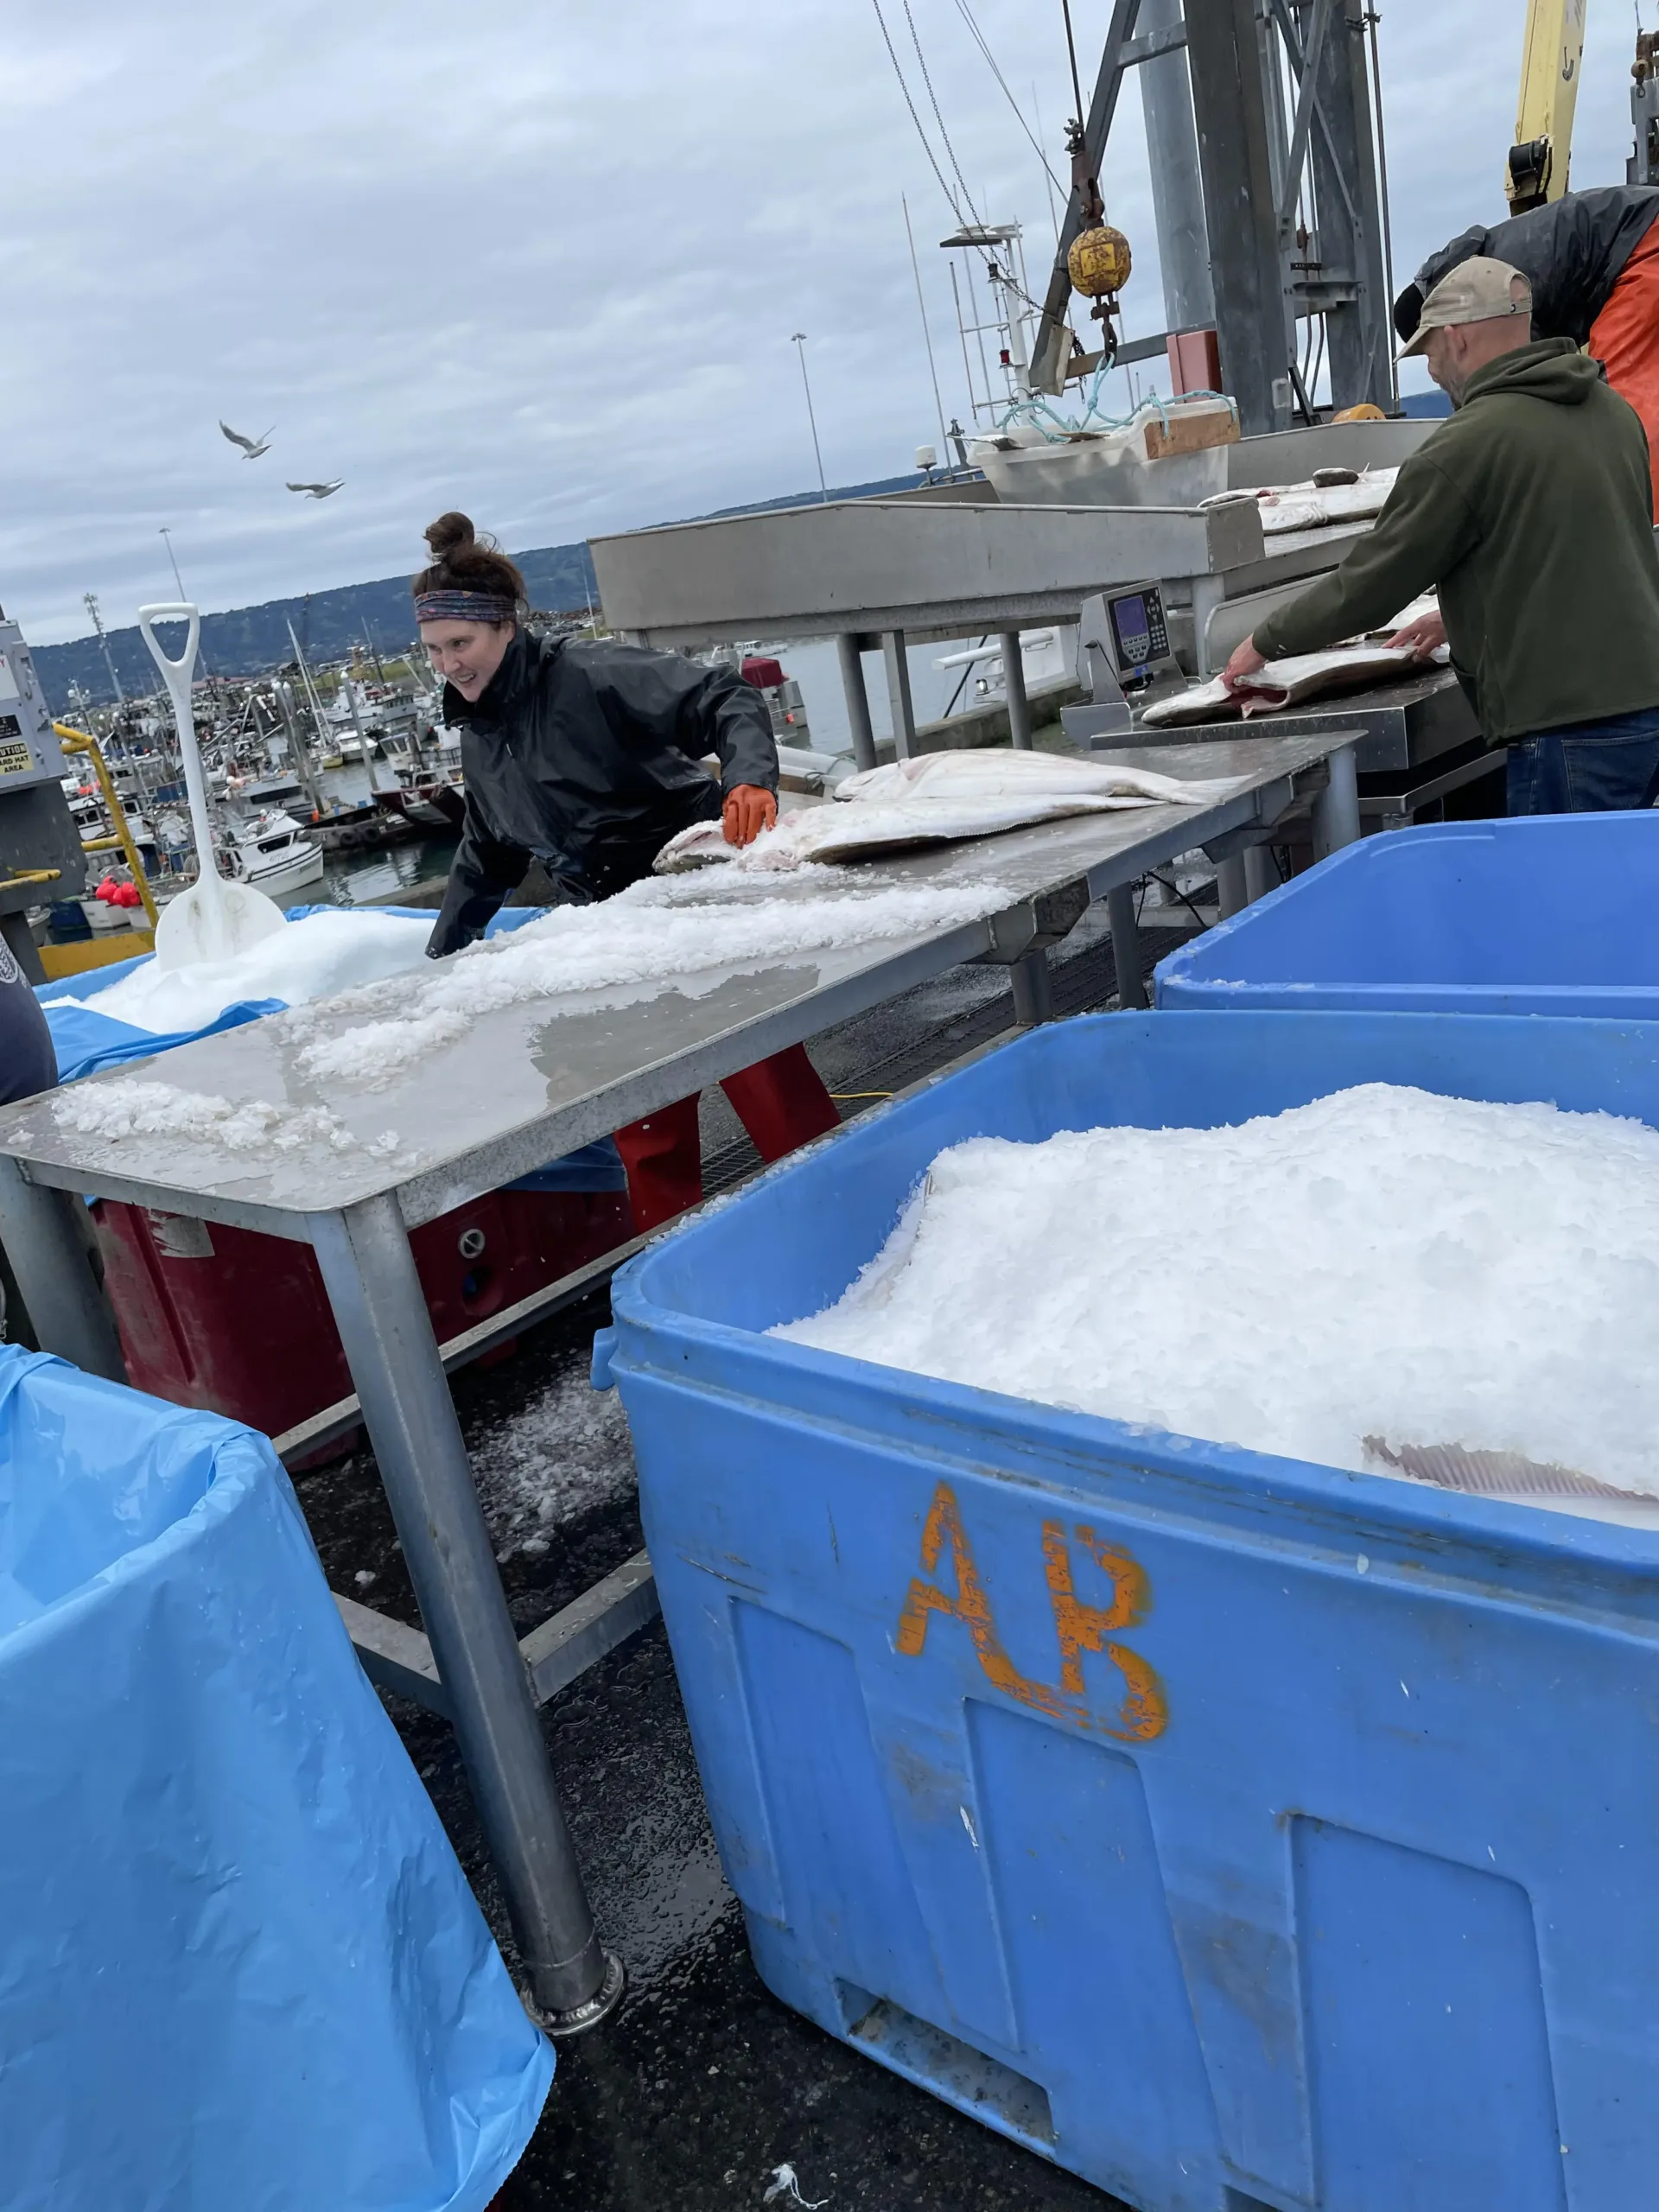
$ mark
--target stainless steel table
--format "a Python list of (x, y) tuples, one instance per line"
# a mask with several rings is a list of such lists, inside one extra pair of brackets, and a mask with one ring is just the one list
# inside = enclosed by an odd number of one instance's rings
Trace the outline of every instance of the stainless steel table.
[[(425, 1626), (430, 1661), (410, 1669), (453, 1720), (540, 2016), (555, 2032), (574, 2032), (603, 2016), (621, 1992), (621, 1970), (597, 1938), (541, 1735), (531, 1673), (514, 1631), (408, 1239), (409, 1230), (967, 959), (1009, 964), (1020, 1020), (1048, 1016), (1046, 951), (1100, 896), (1110, 901), (1120, 981), (1128, 1001), (1139, 995), (1131, 886), (1149, 869), (1193, 847), (1252, 839), (1300, 798), (1312, 798), (1318, 842), (1328, 849), (1358, 836), (1351, 732), (1126, 749), (1118, 757), (1190, 779), (1239, 777), (1231, 796), (1204, 807), (1163, 806), (1080, 818), (847, 869), (846, 891), (916, 881), (1001, 887), (988, 917), (901, 941), (851, 945), (751, 969), (699, 973), (695, 988), (644, 995), (575, 993), (492, 1011), (379, 1090), (318, 1084), (303, 1069), (302, 1050), (320, 1035), (399, 1012), (409, 986), (395, 979), (374, 990), (372, 1011), (346, 1019), (313, 1008), (274, 1016), (75, 1085), (76, 1095), (149, 1077), (179, 1091), (290, 1108), (326, 1107), (351, 1140), (238, 1154), (188, 1135), (95, 1137), (61, 1126), (54, 1093), (0, 1112), (0, 1232), (43, 1344), (92, 1370), (120, 1377), (120, 1355), (65, 1192), (85, 1192), (310, 1243), (320, 1264)], [(712, 868), (690, 894), (717, 906), (750, 887)], [(638, 1607), (641, 1575), (624, 1573), (617, 1596)], [(387, 1131), (397, 1135), (394, 1156), (368, 1148)]]

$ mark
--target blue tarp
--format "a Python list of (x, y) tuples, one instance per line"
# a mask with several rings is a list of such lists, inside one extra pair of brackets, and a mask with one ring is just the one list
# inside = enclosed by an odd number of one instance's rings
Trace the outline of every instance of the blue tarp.
[(429, 1798), (352, 1650), (287, 1479), (267, 1440), (235, 1424), (86, 1376), (61, 1362), (0, 1345), (0, 2198), (9, 2212), (219, 2211), (483, 2212), (530, 2139), (553, 2076), (552, 2049), (529, 2022)]
[[(135, 1059), (157, 1055), (285, 1008), (285, 1002), (276, 998), (239, 1001), (225, 1008), (214, 1021), (187, 1033), (159, 1033), (141, 1029), (87, 1007), (84, 1002), (130, 974), (154, 956), (146, 954), (36, 987), (52, 1036), (60, 1080), (66, 1083)], [(564, 1155), (508, 1187), (538, 1191), (608, 1192), (626, 1189), (626, 1179), (619, 1154), (610, 1138), (602, 1138), (571, 1154)], [(513, 931), (537, 918), (539, 908), (504, 909), (488, 925), (487, 937)], [(296, 921), (313, 913), (349, 912), (335, 906), (299, 906), (286, 910), (287, 918)], [(374, 912), (417, 919), (429, 919), (427, 910), (379, 907)]]
[[(141, 1029), (78, 1004), (49, 1004), (44, 1007), (56, 1055), (60, 1082), (67, 1082), (135, 1059), (158, 1054), (284, 1008), (283, 1001), (270, 999), (238, 1002), (226, 1008), (213, 1022), (189, 1032), (160, 1033)], [(69, 981), (103, 988), (137, 963), (123, 963)], [(65, 982), (37, 988), (37, 995), (62, 998)]]

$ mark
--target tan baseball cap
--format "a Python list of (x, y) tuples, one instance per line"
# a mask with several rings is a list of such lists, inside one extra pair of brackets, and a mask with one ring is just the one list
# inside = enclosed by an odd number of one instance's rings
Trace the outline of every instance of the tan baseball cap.
[(1492, 257), (1475, 256), (1459, 264), (1434, 286), (1423, 302), (1417, 330), (1396, 357), (1401, 359), (1424, 353), (1430, 333), (1436, 328), (1510, 317), (1531, 317), (1532, 295), (1529, 280), (1515, 267)]

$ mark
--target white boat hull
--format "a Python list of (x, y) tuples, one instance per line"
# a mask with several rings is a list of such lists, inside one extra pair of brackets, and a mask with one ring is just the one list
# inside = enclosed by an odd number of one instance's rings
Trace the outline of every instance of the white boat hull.
[(238, 868), (238, 880), (268, 893), (293, 889), (322, 880), (325, 870), (325, 855), (321, 847), (309, 844), (282, 855), (263, 864)]

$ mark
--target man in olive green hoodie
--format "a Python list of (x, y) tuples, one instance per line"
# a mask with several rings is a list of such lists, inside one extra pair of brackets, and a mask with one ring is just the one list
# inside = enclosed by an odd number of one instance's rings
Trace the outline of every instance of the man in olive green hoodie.
[(1649, 803), (1659, 778), (1659, 552), (1656, 551), (1648, 448), (1639, 417), (1568, 338), (1531, 341), (1529, 287), (1508, 264), (1478, 257), (1456, 267), (1429, 295), (1408, 353), (1421, 353), (1456, 410), (1405, 465), (1376, 524), (1333, 572), (1268, 617), (1227, 664), (1230, 683), (1272, 659), (1311, 653), (1386, 623), (1422, 592), (1438, 590), (1440, 611), (1395, 634), (1426, 654), (1443, 639), (1489, 742), (1510, 746), (1507, 785), (1510, 814), (1629, 808)]

